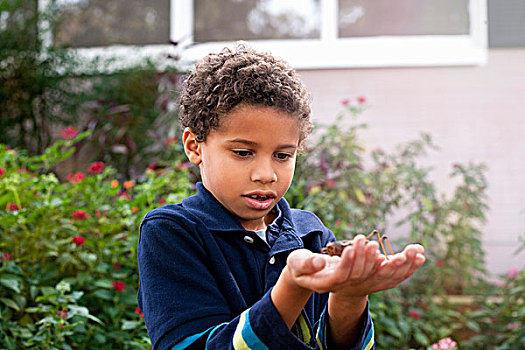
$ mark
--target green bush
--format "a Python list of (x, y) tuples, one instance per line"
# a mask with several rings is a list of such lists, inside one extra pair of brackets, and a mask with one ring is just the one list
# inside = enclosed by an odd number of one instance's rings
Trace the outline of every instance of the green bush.
[(342, 111), (333, 125), (317, 126), (305, 155), (298, 162), (294, 181), (286, 196), (293, 206), (315, 212), (339, 239), (348, 239), (359, 233), (366, 234), (376, 229), (387, 235), (394, 230), (406, 232), (406, 236), (396, 238), (393, 245), (400, 248), (411, 242), (420, 242), (426, 249), (427, 262), (412, 279), (395, 290), (377, 294), (371, 297), (371, 311), (375, 318), (380, 348), (395, 349), (423, 348), (443, 338), (453, 335), (463, 327), (458, 322), (461, 315), (455, 306), (438, 297), (447, 294), (464, 294), (478, 291), (483, 282), (479, 277), (484, 271), (484, 253), (482, 249), (480, 227), (484, 220), (487, 207), (485, 169), (484, 165), (468, 164), (453, 164), (450, 176), (456, 187), (450, 195), (440, 194), (430, 178), (431, 169), (420, 165), (420, 160), (430, 150), (437, 150), (429, 134), (423, 134), (420, 139), (400, 145), (391, 154), (377, 148), (368, 154), (359, 139), (359, 131), (368, 126), (358, 120), (367, 105), (362, 98), (354, 103), (345, 102)]
[(40, 349), (45, 348), (68, 349), (120, 349), (145, 348), (149, 342), (136, 300), (138, 277), (136, 254), (139, 222), (146, 212), (167, 201), (176, 203), (193, 192), (186, 168), (179, 163), (162, 167), (152, 166), (141, 179), (121, 183), (114, 178), (115, 170), (100, 162), (91, 163), (88, 174), (77, 172), (68, 176), (68, 181), (61, 183), (50, 170), (58, 163), (74, 151), (73, 145), (89, 135), (85, 132), (75, 139), (58, 141), (41, 156), (28, 157), (23, 152), (0, 146), (0, 253), (0, 349)]
[[(91, 136), (88, 131), (77, 135), (74, 129), (65, 129), (62, 133), (65, 140), (58, 141), (40, 156), (29, 156), (23, 151), (0, 147), (0, 348), (13, 349), (55, 348), (60, 349), (147, 348), (149, 344), (144, 324), (136, 303), (138, 280), (136, 253), (139, 223), (145, 213), (164, 202), (177, 202), (194, 192), (195, 170), (187, 165), (177, 136), (167, 139), (165, 152), (144, 174), (134, 179), (118, 180), (116, 170), (102, 162), (85, 164), (86, 172), (73, 172), (60, 182), (53, 172), (56, 166), (75, 152), (75, 147)], [(428, 261), (412, 279), (395, 289), (370, 296), (379, 349), (432, 349), (451, 342), (449, 336), (466, 349), (471, 345), (478, 347), (499, 342), (521, 341), (519, 330), (502, 327), (493, 330), (495, 337), (483, 337), (489, 321), (502, 320), (508, 324), (522, 324), (523, 319), (514, 319), (523, 307), (523, 274), (506, 284), (511, 303), (495, 303), (486, 297), (492, 292), (477, 277), (484, 267), (479, 228), (487, 208), (484, 190), (486, 183), (483, 166), (454, 164), (450, 175), (457, 185), (452, 194), (441, 196), (429, 177), (431, 170), (418, 164), (428, 150), (436, 149), (428, 135), (400, 146), (392, 154), (377, 149), (369, 154), (360, 144), (359, 131), (366, 126), (356, 120), (366, 105), (362, 102), (346, 106), (334, 125), (317, 127), (308, 150), (299, 160), (293, 185), (286, 196), (293, 206), (315, 211), (340, 239), (377, 229), (386, 234), (395, 228), (408, 232), (406, 237), (391, 238), (395, 249), (415, 241), (425, 244)], [(476, 307), (464, 308), (448, 301), (446, 293), (473, 293), (475, 287), (481, 300)]]

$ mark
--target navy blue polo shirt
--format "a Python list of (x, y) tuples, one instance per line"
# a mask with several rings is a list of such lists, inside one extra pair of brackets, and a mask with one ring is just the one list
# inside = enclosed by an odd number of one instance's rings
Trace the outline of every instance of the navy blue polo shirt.
[[(138, 299), (154, 349), (329, 349), (326, 328), (328, 294), (313, 294), (293, 327), (290, 331), (271, 301), (270, 292), (285, 265), (288, 254), (295, 249), (304, 248), (317, 252), (335, 237), (313, 213), (290, 208), (284, 197), (277, 203), (281, 216), (266, 228), (275, 239), (271, 247), (254, 232), (246, 231), (231, 213), (226, 210), (202, 184), (197, 183), (198, 194), (187, 198), (178, 204), (170, 204), (150, 211), (141, 222), (138, 255), (140, 278)], [(372, 321), (367, 310), (363, 316), (360, 340), (349, 349), (374, 349), (374, 334)]]

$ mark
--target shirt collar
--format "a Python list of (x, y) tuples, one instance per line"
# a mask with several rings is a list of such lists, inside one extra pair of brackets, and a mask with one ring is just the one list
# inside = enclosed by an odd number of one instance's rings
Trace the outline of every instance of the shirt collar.
[[(238, 220), (214, 197), (212, 193), (205, 188), (202, 182), (198, 182), (196, 185), (198, 192), (196, 195), (187, 198), (182, 201), (182, 206), (197, 216), (210, 230), (217, 231), (234, 231), (245, 230)], [(271, 225), (290, 227), (292, 221), (290, 207), (285, 199), (281, 198), (277, 205), (278, 217)]]

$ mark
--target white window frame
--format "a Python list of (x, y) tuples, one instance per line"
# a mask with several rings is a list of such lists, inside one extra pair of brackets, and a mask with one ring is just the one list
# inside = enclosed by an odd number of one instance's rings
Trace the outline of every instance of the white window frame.
[[(321, 8), (320, 39), (282, 40), (260, 40), (250, 41), (251, 45), (258, 50), (269, 51), (284, 58), (296, 69), (364, 68), (377, 67), (442, 66), (486, 65), (487, 60), (487, 0), (469, 0), (469, 15), (470, 31), (468, 35), (428, 35), (406, 36), (384, 36), (353, 38), (338, 38), (338, 11), (337, 0), (320, 0)], [(162, 69), (166, 62), (165, 58), (168, 54), (180, 56), (179, 67), (188, 67), (209, 53), (219, 51), (226, 46), (232, 47), (235, 42), (214, 42), (198, 44), (193, 43), (194, 32), (194, 0), (170, 0), (170, 40), (178, 43), (177, 47), (170, 45), (147, 45), (143, 46), (115, 45), (104, 47), (71, 49), (89, 61), (97, 57), (114, 59), (112, 65), (104, 68), (109, 70), (133, 64), (148, 57)], [(48, 24), (42, 23), (40, 27), (44, 45), (52, 45), (52, 37)], [(39, 9), (43, 10), (50, 4), (51, 0), (39, 0)]]

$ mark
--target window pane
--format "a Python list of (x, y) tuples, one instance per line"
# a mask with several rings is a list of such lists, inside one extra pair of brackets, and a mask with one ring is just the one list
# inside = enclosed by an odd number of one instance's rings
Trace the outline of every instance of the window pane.
[(104, 46), (114, 44), (154, 44), (169, 43), (169, 0), (151, 0), (147, 1), (137, 0), (56, 0), (55, 4), (58, 16), (55, 26), (55, 45), (74, 47)]
[(386, 0), (339, 0), (339, 14), (338, 18), (339, 30), (339, 37), (359, 37), (393, 35), (399, 36), (410, 35), (454, 35), (469, 34), (469, 23), (468, 0), (398, 0), (394, 1)]
[(195, 9), (194, 13), (195, 19), (194, 42), (247, 40), (282, 39), (299, 39), (320, 38), (320, 0), (194, 0)]

